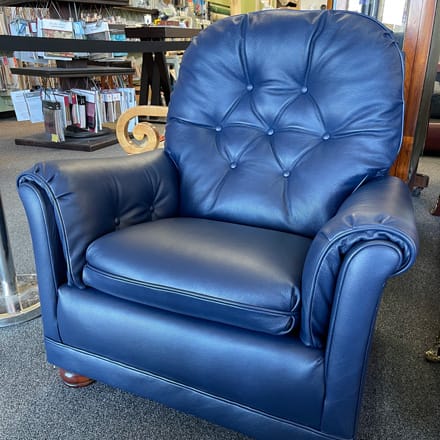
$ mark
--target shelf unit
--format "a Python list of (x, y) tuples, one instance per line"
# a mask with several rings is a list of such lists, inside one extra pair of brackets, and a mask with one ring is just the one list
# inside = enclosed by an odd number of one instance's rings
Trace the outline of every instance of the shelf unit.
[[(134, 41), (78, 40), (0, 35), (0, 46), (2, 54), (11, 54), (15, 51), (37, 51), (58, 52), (56, 51), (99, 53), (120, 52), (133, 53), (137, 54), (163, 52), (170, 50), (185, 50), (190, 41), (175, 42), (153, 41), (144, 42)], [(86, 65), (78, 66), (76, 61), (87, 61), (74, 59), (70, 66), (68, 62), (57, 62), (57, 67), (21, 67), (11, 68), (11, 73), (21, 75), (40, 77), (43, 85), (48, 82), (49, 78), (58, 78), (62, 89), (67, 89), (71, 87), (84, 88), (81, 84), (85, 84), (90, 77), (110, 78), (114, 76), (126, 75), (130, 78), (136, 71), (132, 68), (120, 67), (120, 62), (113, 63), (106, 61), (99, 67), (99, 62), (91, 61)], [(159, 14), (158, 10), (130, 6), (128, 0), (74, 0), (55, 0), (43, 6), (54, 9), (61, 18), (69, 18), (74, 8), (70, 7), (73, 2), (80, 6), (82, 12), (95, 11), (102, 4), (108, 12), (114, 7), (117, 11), (116, 15), (124, 15), (123, 11), (132, 14), (139, 14), (143, 22), (143, 14), (149, 14), (155, 19)], [(28, 145), (87, 151), (92, 151), (116, 143), (116, 136), (111, 130), (107, 129), (98, 135), (92, 133), (90, 137), (76, 139), (68, 138), (63, 142), (52, 142), (43, 134), (26, 138), (17, 138), (15, 141), (17, 145)], [(40, 2), (29, 0), (0, 0), (0, 6), (38, 6)], [(119, 26), (125, 29), (125, 24)], [(8, 98), (2, 96), (2, 101)]]
[[(66, 137), (66, 140), (62, 142), (53, 142), (48, 139), (46, 133), (15, 139), (15, 145), (21, 145), (54, 148), (92, 152), (110, 145), (117, 143), (116, 135), (114, 131), (104, 127), (102, 131), (98, 133), (91, 133), (84, 137), (73, 138)], [(80, 80), (95, 76), (122, 75), (130, 75), (134, 73), (134, 69), (130, 68), (116, 67), (103, 67), (91, 65), (83, 67), (33, 67), (11, 68), (11, 73), (22, 75), (39, 76), (45, 79), (52, 78), (61, 78), (71, 82), (73, 77)]]
[[(87, 4), (95, 6), (100, 4), (110, 6), (129, 6), (129, 0), (104, 0), (106, 1), (100, 0), (55, 0), (51, 2), (52, 4), (65, 3), (78, 3)], [(44, 3), (37, 0), (0, 0), (0, 6), (34, 6), (37, 4), (42, 4)], [(47, 6), (47, 4), (44, 5)]]
[[(56, 52), (60, 50), (82, 52), (99, 52), (103, 53), (112, 52), (152, 53), (165, 52), (169, 50), (185, 50), (191, 41), (113, 41), (91, 40), (70, 40), (64, 39), (8, 36), (0, 35), (0, 46), (4, 51), (25, 50), (35, 51), (40, 50)], [(66, 78), (91, 76), (95, 75), (110, 74), (118, 75), (133, 73), (133, 69), (101, 67), (90, 65), (86, 68), (75, 69), (34, 67), (24, 68), (14, 68), (13, 73), (25, 75), (39, 76), (47, 78), (61, 76)], [(81, 139), (71, 143), (54, 143), (39, 137), (16, 139), (16, 145), (30, 145), (64, 149), (72, 149), (84, 151), (92, 151), (116, 143), (116, 138), (114, 134), (109, 134), (87, 140)]]
[[(98, 11), (101, 9), (107, 12), (127, 18), (131, 23), (138, 18), (142, 21), (145, 14), (151, 15), (153, 19), (158, 17), (159, 11), (156, 9), (152, 9), (130, 6), (129, 0), (50, 0), (44, 4), (38, 0), (0, 0), (0, 7), (14, 7), (49, 8), (50, 11), (54, 11), (54, 16), (67, 19), (73, 14), (90, 11)], [(0, 55), (5, 55), (9, 56), (16, 51), (39, 51), (41, 46), (50, 51), (54, 44), (59, 46), (59, 42), (47, 42), (40, 40), (32, 40), (28, 37), (17, 37), (25, 40), (20, 40), (8, 35), (0, 35)], [(0, 114), (4, 113), (9, 115), (14, 114), (12, 103), (8, 90), (0, 91)], [(112, 47), (114, 52), (125, 52), (136, 53), (140, 46), (130, 45), (123, 46), (117, 45)], [(106, 51), (102, 51), (98, 42), (98, 46), (95, 50), (92, 46), (93, 52), (100, 53), (108, 52), (111, 47), (107, 45)], [(82, 41), (79, 47), (86, 46), (85, 52), (92, 52), (89, 48), (86, 41)], [(125, 24), (116, 25), (110, 24), (111, 29), (115, 27), (124, 28)], [(73, 44), (75, 52), (78, 45), (76, 39)], [(71, 6), (75, 3), (75, 7)]]
[[(54, 52), (62, 50), (66, 51), (106, 53), (111, 52), (152, 53), (165, 52), (169, 50), (185, 50), (191, 41), (114, 41), (92, 40), (73, 40), (54, 38), (45, 38), (10, 36), (0, 35), (0, 46), (4, 52), (25, 50), (30, 51), (50, 51)], [(134, 73), (134, 69), (110, 67), (101, 67), (88, 64), (87, 68), (53, 68), (37, 67), (13, 68), (12, 73), (36, 76), (47, 78), (53, 77), (76, 78), (99, 75), (121, 75)], [(64, 149), (72, 149), (84, 151), (92, 151), (116, 143), (115, 134), (109, 133), (99, 137), (93, 137), (88, 140), (81, 139), (70, 142), (54, 143), (49, 141), (43, 137), (21, 138), (16, 139), (16, 145), (30, 145)]]

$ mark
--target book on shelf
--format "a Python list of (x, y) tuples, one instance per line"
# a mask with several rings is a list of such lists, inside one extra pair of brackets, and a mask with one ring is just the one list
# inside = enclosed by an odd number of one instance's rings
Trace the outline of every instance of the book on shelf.
[(87, 128), (86, 104), (86, 97), (83, 95), (77, 95), (78, 108), (79, 116), (79, 127), (84, 129)]
[[(126, 41), (126, 37), (124, 29), (122, 29), (118, 27), (110, 25), (110, 39), (113, 41)], [(128, 52), (113, 52), (111, 57), (124, 57), (128, 56)]]
[(71, 100), (70, 93), (57, 90), (53, 92), (53, 99), (60, 104), (61, 116), (63, 127), (67, 127), (67, 126), (72, 124), (71, 104)]
[(11, 91), (10, 94), (16, 116), (17, 120), (20, 121), (30, 120), (33, 123), (39, 122), (43, 122), (44, 120), (42, 109), (41, 94), (39, 90), (34, 91), (28, 90), (20, 90), (16, 91)]
[(41, 91), (37, 90), (33, 91), (25, 91), (24, 95), (27, 106), (29, 110), (30, 120), (32, 123), (43, 122), (44, 120), (42, 109), (41, 96)]
[(10, 91), (10, 95), (12, 102), (17, 121), (23, 121), (30, 120), (29, 110), (27, 106), (24, 94), (26, 92), (23, 90), (19, 90), (15, 91)]
[(70, 97), (70, 103), (71, 121), (71, 125), (73, 125), (79, 127), (80, 125), (80, 121), (78, 103), (77, 99), (76, 94), (73, 93), (69, 93)]
[[(7, 17), (11, 20), (7, 24), (7, 29), (1, 29), (7, 31), (8, 35), (16, 36), (31, 37), (36, 35), (36, 21), (29, 21), (23, 18), (19, 17)], [(14, 51), (14, 56), (18, 59), (25, 62), (29, 62), (33, 63), (38, 62), (37, 54), (33, 51)]]
[(70, 90), (70, 92), (76, 95), (77, 106), (79, 118), (79, 127), (82, 128), (87, 129), (92, 132), (98, 132), (102, 130), (102, 120), (99, 109), (99, 99), (100, 92), (97, 90), (77, 89), (75, 88)]
[(0, 35), (6, 35), (10, 34), (9, 29), (8, 23), (9, 19), (7, 15), (4, 10), (4, 8), (0, 8)]
[[(118, 87), (120, 88), (102, 90), (73, 88), (65, 91), (60, 90), (12, 91), (11, 96), (16, 116), (18, 121), (29, 120), (33, 122), (44, 122), (46, 132), (51, 142), (65, 142), (66, 130), (73, 128), (96, 133), (103, 131), (103, 123), (116, 122), (119, 116), (127, 109), (136, 106), (135, 89), (128, 87)], [(127, 131), (132, 132), (137, 121), (137, 117), (131, 120)]]
[[(91, 40), (104, 40), (108, 41), (112, 39), (111, 38), (109, 26), (108, 22), (100, 20), (95, 22), (86, 23), (84, 28), (84, 32), (86, 39)], [(93, 60), (102, 59), (112, 58), (112, 53), (90, 53), (89, 58)]]
[[(120, 87), (113, 89), (101, 90), (100, 95), (102, 99), (102, 103), (101, 107), (102, 111), (102, 122), (116, 122), (120, 115), (129, 108), (136, 106), (135, 88), (127, 87)], [(132, 132), (135, 124), (137, 123), (138, 118), (136, 117), (129, 121), (128, 131)]]
[(42, 105), (44, 120), (45, 131), (49, 138), (50, 142), (64, 142), (65, 140), (64, 128), (62, 117), (62, 113), (61, 106), (60, 102), (43, 99), (42, 101)]
[[(74, 39), (73, 24), (71, 21), (58, 19), (43, 19), (37, 19), (37, 37), (55, 38)], [(38, 55), (46, 59), (50, 59), (71, 60), (75, 54), (69, 51), (51, 52), (38, 51)]]
[(10, 67), (17, 67), (17, 61), (15, 57), (0, 56), (0, 88), (3, 90), (20, 89), (20, 84), (18, 76), (11, 73)]
[(23, 18), (15, 18), (9, 22), (9, 34), (13, 36), (32, 36), (30, 31), (29, 22)]
[[(85, 30), (85, 26), (83, 22), (81, 21), (73, 21), (72, 24), (74, 37), (75, 39), (84, 40), (86, 39)], [(75, 52), (74, 54), (75, 58), (85, 58), (89, 56), (89, 52)]]
[(103, 104), (102, 106), (103, 122), (115, 122), (117, 118), (114, 107), (113, 100), (113, 94), (111, 91), (107, 90), (102, 90), (101, 94), (102, 98), (102, 102)]
[[(131, 87), (121, 87), (117, 89), (121, 94), (121, 114), (128, 109), (137, 106), (136, 99), (135, 89)], [(130, 120), (128, 125), (127, 130), (130, 134), (133, 131), (134, 127), (138, 122), (138, 115)]]

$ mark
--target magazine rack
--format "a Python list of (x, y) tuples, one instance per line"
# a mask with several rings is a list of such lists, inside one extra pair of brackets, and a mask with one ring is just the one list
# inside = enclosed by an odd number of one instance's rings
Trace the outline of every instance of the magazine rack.
[[(81, 52), (105, 52), (152, 53), (165, 52), (171, 50), (185, 50), (190, 43), (189, 39), (175, 39), (171, 41), (158, 40), (152, 41), (114, 41), (92, 40), (73, 40), (54, 38), (42, 38), (10, 36), (0, 35), (0, 46), (5, 51), (18, 51), (23, 50), (36, 51), (41, 50), (54, 51), (61, 50)], [(57, 68), (42, 68), (38, 67), (14, 68), (12, 73), (23, 75), (32, 75), (44, 78), (56, 77), (69, 79), (74, 77), (79, 78), (85, 78), (98, 75), (120, 75), (129, 73), (124, 68), (107, 66), (102, 68), (89, 64), (85, 67), (81, 67), (76, 70), (65, 65)], [(23, 145), (87, 151), (93, 151), (116, 143), (116, 136), (112, 133), (87, 139), (71, 140), (62, 143), (50, 142), (43, 132), (41, 135), (16, 139), (16, 145)]]
[[(99, 76), (120, 75), (131, 75), (136, 71), (132, 68), (88, 65), (81, 67), (68, 67), (76, 64), (63, 61), (62, 67), (33, 67), (11, 68), (11, 73), (22, 75), (38, 76), (45, 79), (52, 78), (60, 78), (62, 81), (62, 88), (68, 88), (73, 87), (72, 82), (75, 83), (74, 87), (82, 86), (86, 82), (87, 78)], [(98, 133), (87, 133), (87, 137), (70, 137), (62, 142), (53, 142), (48, 138), (46, 133), (15, 139), (16, 145), (21, 145), (74, 150), (91, 152), (117, 143), (115, 131), (105, 128)]]

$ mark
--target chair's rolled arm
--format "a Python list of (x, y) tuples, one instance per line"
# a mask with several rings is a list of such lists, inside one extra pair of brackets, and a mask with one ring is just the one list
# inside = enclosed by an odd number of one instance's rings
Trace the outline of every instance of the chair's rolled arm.
[[(418, 238), (413, 207), (409, 190), (406, 184), (398, 178), (386, 176), (367, 183), (354, 192), (341, 206), (337, 213), (320, 231), (314, 239), (308, 253), (304, 267), (302, 283), (302, 313), (301, 336), (304, 344), (323, 347), (328, 328), (336, 285), (340, 269), (345, 257), (354, 247), (363, 242), (380, 241), (390, 242), (401, 254), (400, 261), (397, 267), (390, 267), (390, 277), (407, 270), (414, 263), (418, 248)], [(371, 261), (371, 271), (377, 265), (381, 261)], [(358, 288), (368, 290), (368, 286), (363, 285)]]
[(18, 185), (28, 182), (32, 182), (44, 191), (52, 205), (67, 265), (69, 283), (82, 287), (82, 269), (85, 262), (85, 252), (89, 244), (98, 237), (120, 228), (138, 223), (176, 215), (178, 208), (178, 180), (176, 168), (163, 150), (151, 152), (136, 156), (99, 159), (52, 161), (38, 164), (18, 177)]

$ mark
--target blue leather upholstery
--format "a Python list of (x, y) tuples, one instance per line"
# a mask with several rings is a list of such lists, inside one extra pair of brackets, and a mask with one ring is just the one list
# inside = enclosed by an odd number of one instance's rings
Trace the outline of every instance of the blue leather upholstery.
[(53, 364), (178, 408), (260, 439), (352, 439), (355, 435), (363, 384), (376, 315), (386, 279), (409, 269), (417, 256), (418, 240), (410, 193), (405, 183), (387, 174), (401, 143), (403, 114), (403, 73), (401, 53), (390, 31), (371, 18), (349, 12), (276, 10), (229, 17), (203, 30), (186, 51), (169, 110), (165, 149), (132, 157), (94, 160), (71, 160), (40, 163), (18, 176), (18, 188), (29, 220), (39, 281), (47, 358)]
[[(414, 220), (408, 195), (404, 183), (397, 178), (388, 176), (367, 183), (345, 200), (334, 217), (326, 224), (316, 236), (309, 251), (303, 273), (302, 284), (302, 321), (308, 324), (301, 327), (301, 337), (304, 343), (311, 346), (324, 346), (327, 335), (332, 305), (341, 264), (346, 254), (358, 243), (376, 240), (385, 240), (399, 247), (400, 257), (393, 271), (395, 275), (409, 268), (414, 262), (418, 239), (417, 232), (414, 227)], [(373, 286), (372, 279), (366, 278), (363, 290), (370, 290)], [(364, 270), (368, 273), (371, 269), (365, 266)], [(408, 207), (402, 212), (402, 206)]]
[[(132, 158), (118, 159), (118, 172), (113, 167), (114, 159), (97, 159), (79, 163), (71, 162), (55, 163), (57, 162), (39, 163), (34, 166), (32, 174), (28, 177), (43, 187), (54, 206), (54, 213), (62, 243), (64, 256), (68, 266), (68, 284), (84, 287), (82, 276), (87, 246), (95, 239), (107, 233), (130, 225), (165, 217), (176, 215), (178, 211), (178, 200), (177, 173), (171, 162), (162, 154), (156, 152), (133, 160)], [(100, 192), (87, 191), (78, 198), (76, 193), (85, 188), (93, 188), (99, 186)], [(130, 179), (126, 179), (128, 170)]]
[[(289, 231), (312, 237), (335, 213), (341, 202), (363, 182), (378, 175), (386, 175), (400, 147), (403, 118), (403, 94), (398, 84), (404, 74), (400, 50), (388, 31), (369, 18), (336, 11), (323, 14), (316, 12), (273, 10), (248, 16), (236, 16), (200, 34), (195, 44), (186, 51), (180, 73), (181, 78), (174, 90), (167, 128), (166, 148), (178, 167), (181, 178), (182, 215), (226, 220)], [(210, 56), (199, 56), (209, 51)], [(186, 148), (190, 142), (195, 148)]]
[(202, 219), (186, 218), (173, 218), (144, 223), (113, 232), (95, 240), (88, 248), (84, 270), (84, 281), (86, 285), (119, 297), (167, 310), (272, 334), (288, 333), (299, 323), (301, 278), (304, 262), (311, 240), (307, 238), (272, 230)]

